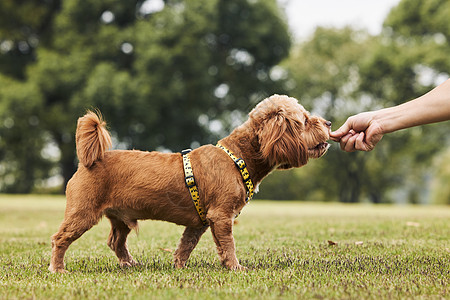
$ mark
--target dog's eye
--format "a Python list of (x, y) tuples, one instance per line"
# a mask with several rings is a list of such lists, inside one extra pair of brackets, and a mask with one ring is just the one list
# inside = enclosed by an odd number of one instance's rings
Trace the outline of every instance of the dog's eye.
[(304, 125), (306, 126), (308, 123), (308, 119), (306, 118), (305, 117)]

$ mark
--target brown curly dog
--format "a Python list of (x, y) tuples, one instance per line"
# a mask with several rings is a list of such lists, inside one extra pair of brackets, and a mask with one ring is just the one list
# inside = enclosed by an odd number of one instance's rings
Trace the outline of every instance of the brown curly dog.
[[(130, 231), (137, 228), (138, 220), (151, 219), (172, 222), (186, 227), (174, 256), (175, 267), (182, 268), (204, 232), (210, 227), (222, 264), (231, 270), (244, 269), (237, 260), (232, 232), (233, 220), (245, 205), (248, 192), (240, 171), (232, 160), (221, 148), (211, 145), (206, 145), (192, 151), (189, 155), (198, 189), (199, 203), (205, 212), (206, 220), (202, 222), (186, 185), (182, 156), (178, 153), (108, 150), (111, 146), (111, 138), (101, 118), (91, 111), (78, 120), (76, 135), (77, 153), (80, 163), (77, 171), (68, 183), (66, 191), (67, 201), (64, 219), (57, 233), (52, 236), (52, 255), (49, 270), (53, 272), (64, 272), (64, 255), (71, 243), (96, 224), (104, 215), (110, 220), (111, 229), (107, 243), (116, 254), (122, 267), (136, 265), (127, 248), (126, 240)], [(249, 114), (248, 120), (219, 142), (244, 161), (253, 184), (257, 187), (266, 175), (276, 169), (285, 169), (304, 166), (310, 158), (319, 158), (327, 151), (331, 122), (309, 114), (293, 97), (274, 95), (259, 103)]]

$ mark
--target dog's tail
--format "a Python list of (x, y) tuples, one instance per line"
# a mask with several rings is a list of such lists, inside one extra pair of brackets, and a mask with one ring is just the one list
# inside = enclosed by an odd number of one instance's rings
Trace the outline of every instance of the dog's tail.
[(87, 168), (91, 167), (96, 161), (100, 160), (104, 157), (104, 153), (110, 148), (112, 144), (110, 135), (106, 128), (106, 124), (103, 120), (99, 110), (95, 113), (88, 110), (86, 114), (78, 119), (76, 133), (76, 148), (79, 161)]

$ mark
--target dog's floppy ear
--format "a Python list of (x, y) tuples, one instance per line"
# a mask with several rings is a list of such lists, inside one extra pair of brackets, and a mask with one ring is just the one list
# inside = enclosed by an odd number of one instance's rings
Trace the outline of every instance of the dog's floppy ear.
[(259, 133), (259, 139), (261, 147), (260, 150), (264, 159), (268, 160), (270, 164), (275, 166), (279, 165), (283, 168), (299, 167), (307, 163), (308, 157), (307, 147), (301, 135), (303, 129), (303, 125), (285, 116), (283, 112), (279, 111), (271, 116), (265, 118), (261, 125)]

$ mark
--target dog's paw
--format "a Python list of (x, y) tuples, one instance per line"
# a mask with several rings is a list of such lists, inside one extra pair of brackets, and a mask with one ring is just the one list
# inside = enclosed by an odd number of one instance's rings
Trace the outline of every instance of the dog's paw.
[(182, 269), (185, 268), (185, 263), (183, 263), (179, 261), (175, 261), (174, 264), (174, 268), (178, 269)]
[(134, 266), (138, 265), (138, 263), (132, 259), (130, 260), (124, 260), (119, 262), (120, 266), (120, 267), (125, 268), (133, 267)]
[(69, 272), (67, 271), (63, 268), (56, 268), (51, 265), (50, 265), (48, 269), (51, 273), (55, 274), (56, 273), (66, 274)]
[(234, 266), (229, 267), (230, 270), (235, 271), (247, 271), (248, 269), (248, 268), (243, 266), (239, 264)]

